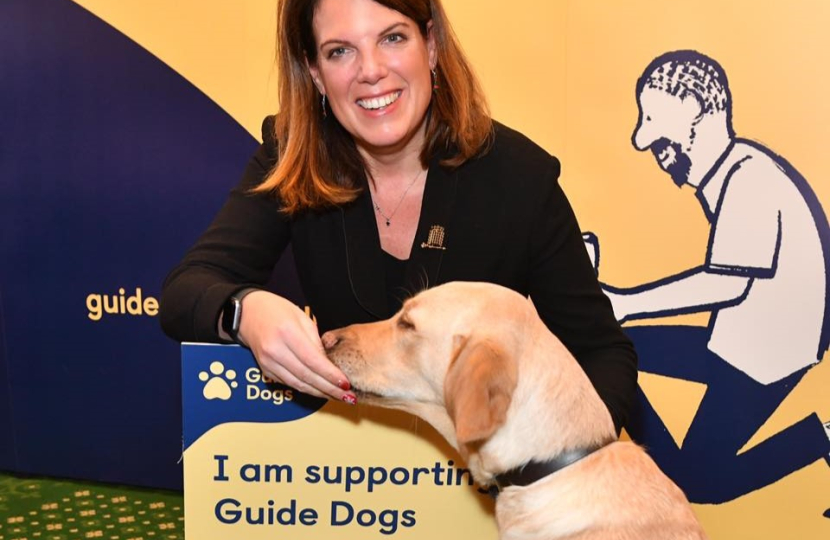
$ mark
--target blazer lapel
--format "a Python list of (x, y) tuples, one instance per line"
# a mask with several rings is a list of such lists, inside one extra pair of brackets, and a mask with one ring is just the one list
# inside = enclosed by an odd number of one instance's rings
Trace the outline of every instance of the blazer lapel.
[(447, 249), (451, 249), (452, 241), (452, 231), (448, 228), (457, 190), (458, 174), (441, 166), (437, 158), (432, 160), (425, 187), (420, 217), (404, 279), (405, 288), (413, 294), (438, 284), (438, 277), (443, 257)]
[(369, 190), (365, 188), (352, 205), (341, 207), (343, 226), (347, 251), (346, 253), (349, 277), (353, 293), (359, 305), (377, 319), (387, 318), (388, 309), (386, 295), (385, 273), (380, 242)]

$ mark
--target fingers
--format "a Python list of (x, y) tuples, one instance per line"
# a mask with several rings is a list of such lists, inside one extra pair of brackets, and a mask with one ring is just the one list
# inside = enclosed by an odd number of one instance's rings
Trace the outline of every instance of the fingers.
[(289, 373), (289, 377), (296, 382), (298, 390), (309, 393), (338, 400), (344, 400), (348, 386), (344, 385), (345, 377), (340, 370), (333, 365), (323, 353), (323, 349), (318, 336), (315, 335), (315, 341), (308, 340), (305, 335), (294, 335), (286, 337), (285, 344), (287, 348), (287, 354), (282, 366)]
[(319, 398), (330, 399), (332, 396), (327, 395), (316, 388), (306, 383), (295, 375), (283, 364), (275, 362), (266, 363), (262, 361), (262, 369), (268, 378), (297, 390), (305, 394), (311, 395)]
[(275, 361), (271, 358), (264, 358), (260, 360), (261, 367), (268, 377), (293, 388), (303, 393), (322, 398), (332, 399), (349, 403), (355, 403), (355, 396), (333, 384), (325, 378), (314, 371), (314, 361), (310, 365), (304, 364), (287, 346), (282, 353), (279, 361)]
[(242, 329), (257, 360), (265, 375), (309, 395), (352, 403), (356, 401), (354, 394), (348, 391), (350, 387), (347, 379), (340, 369), (333, 365), (327, 358), (316, 326), (308, 316), (290, 301), (270, 293), (259, 294), (252, 293), (245, 298), (247, 302), (243, 309)]
[[(323, 352), (323, 347), (314, 325), (303, 315), (300, 316), (306, 320), (299, 323), (300, 329), (294, 327), (281, 332), (281, 337), (270, 350), (263, 351), (259, 356), (260, 365), (285, 384), (301, 392), (318, 397), (353, 403), (356, 397), (348, 391), (350, 387), (344, 374), (330, 362)], [(315, 330), (310, 333), (302, 327), (307, 323)]]
[(299, 348), (305, 345), (310, 345), (314, 348), (302, 351), (292, 348), (296, 353), (301, 353), (310, 360), (309, 366), (314, 372), (322, 377), (328, 382), (345, 391), (350, 389), (350, 384), (345, 374), (330, 361), (326, 355), (317, 326), (310, 318), (304, 317), (301, 323), (301, 327), (309, 341), (299, 344)]

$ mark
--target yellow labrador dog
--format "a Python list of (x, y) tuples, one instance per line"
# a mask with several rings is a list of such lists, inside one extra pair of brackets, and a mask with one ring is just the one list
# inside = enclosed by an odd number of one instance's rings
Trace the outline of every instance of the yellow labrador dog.
[(324, 334), (323, 343), (331, 360), (347, 374), (362, 403), (407, 411), (427, 421), (459, 451), (477, 483), (500, 488), (496, 503), (496, 516), (501, 539), (659, 540), (706, 539), (686, 498), (637, 444), (617, 441), (611, 416), (574, 358), (540, 320), (529, 300), (506, 288), (486, 283), (454, 282), (430, 289), (407, 301), (400, 312), (387, 321), (352, 326)]

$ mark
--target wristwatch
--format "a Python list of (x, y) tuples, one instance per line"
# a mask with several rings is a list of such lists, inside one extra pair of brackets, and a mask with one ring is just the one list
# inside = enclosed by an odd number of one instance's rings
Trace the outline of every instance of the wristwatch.
[(240, 328), (242, 313), (242, 301), (245, 296), (260, 289), (253, 287), (241, 289), (230, 296), (223, 306), (221, 326), (222, 330), (228, 335), (233, 342), (244, 345), (239, 339), (238, 334)]

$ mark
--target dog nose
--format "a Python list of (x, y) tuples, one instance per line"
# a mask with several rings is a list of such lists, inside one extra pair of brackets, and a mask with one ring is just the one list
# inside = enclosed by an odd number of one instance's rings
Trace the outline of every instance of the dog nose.
[(336, 346), (340, 342), (340, 337), (333, 331), (325, 332), (321, 338), (324, 347), (326, 351), (330, 350)]

